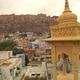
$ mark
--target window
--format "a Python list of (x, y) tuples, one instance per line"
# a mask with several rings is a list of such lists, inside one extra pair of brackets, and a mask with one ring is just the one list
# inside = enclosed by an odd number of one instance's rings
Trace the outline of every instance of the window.
[(35, 74), (32, 74), (32, 76), (35, 76)]
[(41, 76), (39, 75), (41, 74), (36, 74), (37, 77)]

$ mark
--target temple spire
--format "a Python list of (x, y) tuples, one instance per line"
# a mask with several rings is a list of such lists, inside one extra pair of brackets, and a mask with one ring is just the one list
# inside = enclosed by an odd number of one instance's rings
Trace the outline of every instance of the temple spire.
[(68, 0), (65, 0), (65, 5), (64, 12), (71, 12), (69, 7), (69, 3)]

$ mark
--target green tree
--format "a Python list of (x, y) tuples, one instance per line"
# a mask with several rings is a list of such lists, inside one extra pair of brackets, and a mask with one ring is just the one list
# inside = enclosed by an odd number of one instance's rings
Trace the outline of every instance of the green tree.
[(16, 47), (16, 43), (14, 41), (10, 40), (6, 40), (1, 42), (0, 43), (0, 51), (8, 51), (12, 50)]
[(26, 67), (29, 62), (28, 56), (26, 54), (25, 57), (25, 63)]
[(24, 53), (24, 49), (19, 49), (15, 47), (13, 50), (13, 55), (19, 54), (23, 54)]

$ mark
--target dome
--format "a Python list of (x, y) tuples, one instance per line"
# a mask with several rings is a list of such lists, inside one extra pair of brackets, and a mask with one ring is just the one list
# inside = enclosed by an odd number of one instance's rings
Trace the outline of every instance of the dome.
[(70, 22), (70, 21), (74, 22), (75, 21), (76, 23), (77, 19), (77, 16), (73, 13), (72, 12), (69, 7), (69, 5), (68, 0), (66, 0), (65, 3), (64, 11), (63, 12), (61, 16), (59, 16), (59, 22), (66, 22), (64, 21)]
[(65, 12), (60, 16), (59, 17), (59, 22), (63, 22), (68, 21), (70, 22), (70, 20), (73, 21), (77, 21), (77, 17), (74, 13), (70, 12)]
[(64, 74), (66, 75), (62, 74), (59, 74), (57, 78), (57, 80), (74, 80), (74, 76), (71, 74)]

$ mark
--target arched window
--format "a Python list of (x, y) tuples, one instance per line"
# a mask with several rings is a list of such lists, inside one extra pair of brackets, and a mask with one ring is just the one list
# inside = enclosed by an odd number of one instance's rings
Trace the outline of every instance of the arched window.
[[(70, 73), (72, 71), (72, 64), (70, 63), (69, 56), (66, 54), (65, 53), (62, 53), (61, 56), (60, 55), (58, 56), (59, 59), (58, 59), (58, 62), (57, 62), (57, 69), (61, 71), (63, 70), (63, 64), (65, 64), (66, 66), (67, 73)], [(63, 56), (61, 57), (61, 56)]]

